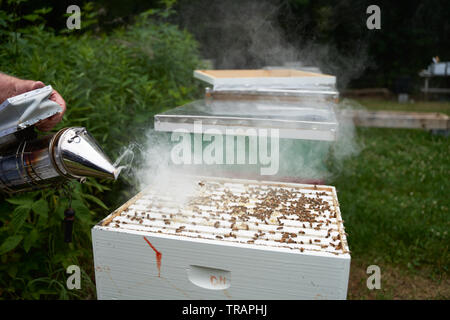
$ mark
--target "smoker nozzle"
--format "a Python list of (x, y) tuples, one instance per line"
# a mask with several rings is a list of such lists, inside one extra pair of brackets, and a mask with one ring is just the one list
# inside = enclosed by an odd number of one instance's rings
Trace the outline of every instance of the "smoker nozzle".
[(116, 179), (119, 171), (113, 165), (96, 141), (85, 128), (78, 127), (64, 129), (55, 134), (50, 144), (50, 149), (52, 150), (53, 160), (56, 167), (64, 177), (79, 179), (85, 177), (91, 177), (111, 179)]

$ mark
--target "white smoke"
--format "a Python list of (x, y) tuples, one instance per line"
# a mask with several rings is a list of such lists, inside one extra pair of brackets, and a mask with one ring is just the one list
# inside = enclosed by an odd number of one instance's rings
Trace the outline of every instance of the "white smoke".
[[(282, 66), (288, 63), (299, 62), (304, 65), (318, 67), (324, 72), (337, 76), (338, 86), (341, 90), (346, 87), (351, 79), (358, 77), (370, 63), (367, 52), (367, 45), (363, 42), (358, 42), (351, 51), (341, 52), (335, 45), (319, 43), (313, 40), (305, 40), (315, 38), (301, 33), (287, 35), (285, 31), (280, 24), (278, 17), (281, 7), (288, 4), (284, 1), (258, 0), (245, 0), (239, 1), (224, 0), (220, 1), (205, 1), (187, 2), (179, 8), (180, 23), (196, 36), (207, 59), (214, 60), (216, 69), (262, 68), (266, 66)], [(303, 21), (295, 21), (299, 25), (296, 30), (302, 30)]]
[[(302, 35), (290, 35), (288, 40), (276, 17), (283, 2), (249, 0), (237, 1), (219, 1), (186, 3), (179, 8), (180, 23), (195, 35), (200, 43), (209, 44), (203, 51), (209, 54), (206, 58), (213, 60), (217, 69), (260, 68), (267, 66), (281, 66), (291, 63), (299, 62), (305, 65), (315, 66), (325, 72), (336, 76), (340, 89), (345, 88), (350, 80), (360, 75), (368, 64), (368, 58), (365, 44), (361, 43), (350, 53), (342, 53), (333, 45), (319, 44), (312, 41), (303, 41)], [(325, 146), (319, 143), (311, 145), (307, 162), (300, 157), (288, 161), (297, 161), (291, 172), (292, 176), (327, 179), (331, 177), (332, 173), (342, 169), (345, 159), (358, 154), (362, 148), (357, 141), (356, 132), (353, 122), (349, 118), (340, 116), (342, 111), (361, 107), (348, 100), (344, 100), (334, 107), (338, 118), (339, 126), (336, 141)], [(192, 181), (185, 181), (180, 178), (174, 186), (173, 173), (183, 173), (183, 167), (175, 168), (171, 163), (170, 155), (173, 145), (167, 135), (157, 132), (152, 129), (147, 132), (145, 144), (141, 148), (141, 162), (133, 171), (139, 190), (150, 184), (168, 192), (178, 192), (181, 199), (192, 191)], [(331, 157), (330, 161), (336, 170), (330, 170), (323, 166), (325, 153)], [(282, 154), (289, 154), (290, 144), (286, 143), (280, 150), (280, 162), (286, 159)], [(205, 169), (200, 166), (196, 174), (202, 175)]]

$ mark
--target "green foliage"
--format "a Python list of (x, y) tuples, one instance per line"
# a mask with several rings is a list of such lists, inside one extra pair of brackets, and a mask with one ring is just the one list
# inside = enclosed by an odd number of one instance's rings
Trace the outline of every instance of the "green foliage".
[(61, 287), (64, 273), (57, 274), (61, 281), (60, 285), (49, 285), (58, 280), (50, 275), (55, 275), (56, 270), (64, 270), (68, 266), (72, 264), (82, 265), (88, 263), (90, 253), (86, 250), (90, 245), (89, 230), (94, 222), (94, 216), (98, 210), (90, 205), (87, 200), (81, 185), (77, 183), (74, 187), (72, 206), (77, 212), (77, 221), (74, 232), (74, 243), (68, 245), (64, 243), (61, 225), (64, 209), (68, 207), (68, 200), (61, 190), (51, 190), (37, 191), (6, 199), (3, 203), (0, 212), (0, 221), (2, 225), (0, 229), (0, 253), (2, 263), (0, 267), (0, 283), (2, 296), (28, 299), (41, 298), (41, 295), (61, 297)]
[[(88, 32), (59, 34), (47, 29), (41, 24), (27, 26), (19, 30), (14, 29), (14, 15), (0, 9), (0, 71), (25, 79), (40, 80), (53, 86), (64, 98), (67, 104), (67, 111), (62, 122), (54, 130), (69, 126), (85, 126), (113, 160), (128, 143), (139, 142), (142, 132), (152, 124), (154, 113), (182, 104), (199, 94), (199, 86), (192, 82), (192, 72), (199, 64), (196, 43), (190, 35), (174, 26), (160, 21), (156, 23), (148, 17), (143, 16), (132, 26), (118, 30), (108, 35), (94, 35)], [(114, 183), (89, 179), (85, 184), (73, 183), (72, 206), (76, 211), (73, 244), (64, 243), (61, 225), (64, 211), (69, 205), (68, 200), (62, 190), (52, 189), (32, 192), (12, 197), (4, 196), (0, 203), (0, 297), (27, 299), (58, 298), (95, 298), (95, 287), (91, 278), (94, 274), (90, 230), (93, 225), (107, 215), (120, 199), (119, 187), (124, 185), (123, 181)], [(83, 271), (82, 292), (68, 291), (65, 285), (66, 278), (65, 269), (72, 264), (79, 265)], [(39, 16), (46, 13), (47, 9), (21, 17), (27, 20), (40, 21)]]
[(163, 9), (159, 8), (152, 8), (145, 11), (141, 14), (141, 17), (146, 18), (150, 16), (156, 16), (165, 19), (174, 14), (175, 14), (175, 9), (174, 11), (173, 6), (176, 4), (177, 0), (161, 0), (160, 3), (164, 8)]

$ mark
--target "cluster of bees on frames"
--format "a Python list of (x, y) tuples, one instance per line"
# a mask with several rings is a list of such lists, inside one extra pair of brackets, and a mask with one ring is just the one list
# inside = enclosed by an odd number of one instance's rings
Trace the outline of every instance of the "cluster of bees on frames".
[[(281, 247), (293, 248), (289, 245), (307, 245), (308, 250), (333, 249), (337, 251), (343, 250), (344, 247), (339, 235), (331, 236), (336, 229), (331, 219), (336, 218), (336, 212), (329, 201), (323, 200), (324, 196), (330, 195), (325, 192), (315, 191), (315, 197), (307, 196), (301, 190), (273, 186), (264, 188), (253, 185), (245, 185), (245, 192), (237, 192), (220, 184), (200, 181), (197, 186), (202, 192), (190, 198), (186, 206), (194, 213), (195, 219), (190, 221), (189, 216), (185, 218), (186, 225), (179, 225), (183, 220), (184, 211), (179, 209), (173, 213), (160, 215), (164, 225), (157, 227), (167, 232), (189, 236), (197, 232), (196, 238), (212, 238), (220, 240), (226, 239), (240, 242), (247, 237), (246, 243), (253, 244), (264, 244), (270, 240), (280, 243)], [(147, 221), (156, 221), (154, 213), (159, 211), (165, 206), (157, 201), (153, 201), (144, 211), (126, 209), (122, 212), (131, 222), (142, 225)], [(200, 233), (191, 226), (213, 226), (217, 231)], [(292, 232), (292, 226), (284, 226), (285, 222), (296, 221), (301, 223), (296, 232)], [(313, 237), (309, 230), (321, 231), (325, 229), (326, 235), (322, 237)], [(208, 216), (204, 214), (206, 206), (215, 207), (216, 211), (210, 211)], [(120, 223), (127, 224), (126, 220), (121, 222), (115, 220), (115, 227), (120, 227)], [(305, 248), (297, 246), (297, 249), (303, 252)], [(331, 240), (323, 242), (323, 238)], [(320, 190), (315, 185), (314, 190)], [(224, 214), (228, 215), (228, 218), (224, 218)], [(272, 215), (277, 211), (277, 216)]]

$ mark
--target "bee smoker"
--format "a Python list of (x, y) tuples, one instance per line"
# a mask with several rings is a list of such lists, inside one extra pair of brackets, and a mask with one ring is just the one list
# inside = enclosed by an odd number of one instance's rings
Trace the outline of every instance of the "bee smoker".
[(1, 152), (0, 161), (0, 189), (9, 193), (13, 193), (60, 185), (68, 179), (76, 179), (82, 181), (88, 176), (100, 178), (115, 179), (117, 170), (111, 163), (92, 136), (82, 127), (63, 128), (55, 134), (29, 140), (23, 139), (9, 151)]
[[(89, 177), (116, 179), (119, 172), (114, 166), (93, 137), (82, 127), (71, 127), (62, 129), (56, 133), (38, 138), (33, 127), (36, 123), (61, 111), (61, 107), (56, 103), (48, 99), (52, 91), (51, 85), (10, 98), (0, 105), (0, 190), (10, 194), (44, 188), (57, 187), (61, 186), (70, 179), (82, 181)], [(65, 214), (66, 242), (70, 242), (72, 225), (74, 216), (74, 210), (69, 208)]]

